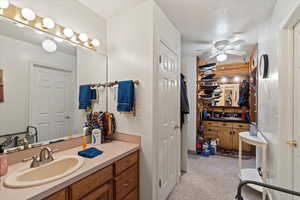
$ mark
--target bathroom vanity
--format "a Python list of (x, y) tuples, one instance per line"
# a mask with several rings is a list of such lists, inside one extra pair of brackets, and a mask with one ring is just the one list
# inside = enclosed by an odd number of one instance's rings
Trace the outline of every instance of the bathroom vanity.
[[(85, 159), (84, 165), (71, 174), (55, 181), (40, 185), (31, 187), (17, 188), (6, 187), (4, 184), (5, 177), (25, 167), (29, 168), (30, 162), (17, 164), (9, 166), (9, 170), (8, 174), (0, 179), (0, 187), (1, 199), (22, 199), (39, 200), (43, 199), (54, 200), (75, 200), (79, 199), (90, 200), (94, 200), (98, 199), (105, 200), (135, 200), (139, 199), (139, 144), (120, 141), (112, 141), (114, 142), (93, 146), (102, 150), (103, 154), (92, 159)], [(54, 159), (64, 156), (72, 156), (77, 155), (77, 152), (80, 151), (80, 147), (76, 147), (68, 150), (59, 152), (54, 154)]]

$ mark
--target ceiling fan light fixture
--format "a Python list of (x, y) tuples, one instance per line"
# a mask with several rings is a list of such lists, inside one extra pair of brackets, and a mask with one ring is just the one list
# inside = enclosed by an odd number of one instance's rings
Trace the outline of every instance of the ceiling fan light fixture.
[(222, 62), (226, 61), (228, 57), (228, 55), (224, 53), (220, 54), (217, 56), (217, 61)]

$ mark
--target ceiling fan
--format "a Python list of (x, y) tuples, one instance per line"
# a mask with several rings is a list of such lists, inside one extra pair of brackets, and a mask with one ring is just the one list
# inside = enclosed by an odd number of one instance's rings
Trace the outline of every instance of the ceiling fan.
[(229, 55), (244, 56), (247, 54), (246, 51), (241, 50), (244, 44), (245, 46), (246, 42), (245, 40), (236, 40), (232, 41), (228, 40), (219, 40), (221, 41), (217, 41), (210, 44), (210, 48), (209, 46), (208, 49), (200, 49), (196, 51), (200, 52), (200, 55), (208, 59), (216, 58), (219, 62), (223, 62), (227, 60), (228, 56)]

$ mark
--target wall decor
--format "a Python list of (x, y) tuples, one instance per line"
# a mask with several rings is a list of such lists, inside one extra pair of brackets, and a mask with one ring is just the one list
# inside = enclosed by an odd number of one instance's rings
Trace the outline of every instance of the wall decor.
[(269, 59), (267, 54), (263, 54), (260, 59), (259, 68), (259, 73), (260, 77), (264, 79), (268, 77), (269, 65)]
[(98, 46), (100, 45), (100, 41), (97, 39), (90, 39), (87, 34), (84, 34), (73, 31), (70, 27), (65, 27), (61, 25), (55, 23), (51, 18), (39, 16), (32, 10), (28, 8), (21, 8), (9, 3), (5, 6), (0, 7), (0, 16), (1, 16), (23, 27), (26, 26), (41, 32), (46, 33), (52, 36), (56, 39), (56, 38), (65, 40), (73, 44), (90, 49), (96, 51)]
[(4, 87), (3, 74), (3, 70), (0, 69), (0, 103), (4, 102)]

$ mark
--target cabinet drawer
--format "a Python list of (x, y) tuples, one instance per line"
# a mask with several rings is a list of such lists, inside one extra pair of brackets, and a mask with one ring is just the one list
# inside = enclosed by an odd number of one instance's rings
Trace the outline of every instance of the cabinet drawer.
[(243, 123), (234, 123), (233, 126), (233, 128), (242, 129), (249, 130), (250, 127), (249, 124)]
[(116, 200), (122, 200), (132, 191), (138, 186), (138, 167), (139, 166), (135, 165), (123, 173), (115, 179), (116, 181), (115, 185), (116, 195)]
[(218, 126), (218, 122), (208, 121), (204, 121), (203, 124), (205, 126), (216, 126), (214, 127)]
[(66, 200), (67, 198), (67, 194), (66, 189), (64, 189), (60, 191), (55, 193), (48, 197), (43, 200)]
[(105, 168), (81, 180), (71, 185), (70, 188), (71, 199), (74, 200), (75, 200), (79, 199), (88, 194), (108, 181), (113, 179), (113, 167), (111, 166), (109, 166)]
[(137, 164), (138, 160), (138, 152), (136, 152), (116, 162), (115, 165), (116, 174), (117, 176), (119, 175), (124, 171), (130, 167), (136, 164)]
[(232, 123), (220, 122), (219, 125), (219, 127), (232, 128)]
[(112, 200), (113, 198), (113, 188), (111, 183), (107, 183), (86, 196), (80, 199), (83, 200)]
[(128, 196), (123, 199), (125, 200), (138, 200), (139, 199), (138, 194), (138, 189), (136, 188), (135, 190), (131, 192)]
[(208, 133), (217, 133), (218, 131), (218, 127), (212, 127), (208, 126), (210, 127), (205, 127), (205, 132)]

